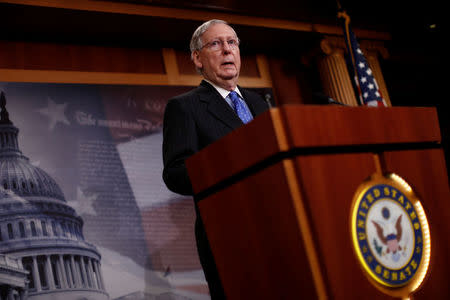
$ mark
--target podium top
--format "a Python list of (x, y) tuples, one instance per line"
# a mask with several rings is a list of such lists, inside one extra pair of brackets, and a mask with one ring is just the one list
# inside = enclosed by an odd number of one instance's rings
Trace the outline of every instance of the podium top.
[(288, 157), (290, 153), (304, 154), (344, 152), (372, 152), (399, 147), (406, 150), (414, 145), (426, 144), (431, 145), (440, 143), (441, 139), (437, 114), (435, 108), (427, 107), (399, 107), (381, 108), (303, 105), (286, 105), (278, 108), (273, 108), (257, 117), (253, 121), (229, 134), (186, 160), (186, 164), (195, 194), (202, 192), (245, 170), (276, 157)]

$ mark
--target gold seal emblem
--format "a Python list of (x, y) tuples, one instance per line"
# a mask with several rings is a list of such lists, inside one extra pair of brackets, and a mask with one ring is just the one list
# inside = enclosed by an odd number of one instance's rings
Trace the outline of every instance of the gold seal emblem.
[(353, 199), (351, 214), (351, 232), (354, 249), (358, 260), (371, 283), (383, 292), (394, 297), (409, 297), (422, 283), (427, 273), (430, 259), (431, 245), (428, 222), (422, 205), (410, 186), (399, 176), (391, 173), (384, 176), (376, 173), (359, 186)]

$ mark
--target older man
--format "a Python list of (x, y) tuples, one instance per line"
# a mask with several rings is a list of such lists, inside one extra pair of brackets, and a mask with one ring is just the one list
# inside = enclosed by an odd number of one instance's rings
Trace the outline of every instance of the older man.
[[(168, 188), (177, 193), (185, 195), (193, 195), (192, 187), (185, 166), (185, 160), (198, 151), (251, 120), (257, 115), (268, 109), (266, 102), (257, 94), (237, 86), (241, 64), (239, 45), (239, 40), (234, 30), (223, 20), (210, 20), (198, 27), (191, 38), (191, 58), (196, 68), (204, 78), (198, 87), (187, 93), (169, 100), (165, 111), (164, 122), (163, 159), (164, 163), (163, 178)], [(212, 299), (224, 299), (225, 297), (199, 212), (196, 204), (197, 219), (195, 228), (198, 252), (208, 285)]]

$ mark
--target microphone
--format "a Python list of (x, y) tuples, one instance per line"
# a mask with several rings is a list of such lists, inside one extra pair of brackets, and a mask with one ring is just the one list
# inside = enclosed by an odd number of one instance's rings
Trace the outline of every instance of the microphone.
[(266, 93), (265, 96), (265, 100), (269, 107), (269, 109), (273, 107), (272, 103), (271, 102), (271, 95), (268, 93)]
[(345, 106), (349, 106), (349, 105), (339, 102), (330, 97), (328, 97), (328, 103), (331, 104)]
[(349, 106), (349, 105), (339, 102), (321, 92), (316, 92), (314, 93), (313, 94), (313, 98), (315, 98), (318, 103), (319, 101), (319, 104), (328, 104), (345, 106)]

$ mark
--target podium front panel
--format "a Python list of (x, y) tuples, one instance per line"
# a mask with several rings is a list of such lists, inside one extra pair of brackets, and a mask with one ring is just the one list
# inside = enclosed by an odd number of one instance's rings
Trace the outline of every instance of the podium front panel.
[(296, 213), (295, 205), (289, 181), (295, 180), (287, 169), (286, 162), (280, 162), (225, 189), (199, 202), (200, 209), (224, 288), (229, 299), (288, 299), (303, 296), (307, 299), (314, 299), (318, 298)]
[(307, 206), (309, 216), (318, 255), (326, 282), (330, 299), (387, 299), (385, 295), (372, 286), (365, 276), (354, 254), (350, 231), (350, 213), (353, 197), (356, 189), (369, 175), (373, 174), (376, 170), (372, 153), (358, 153), (356, 154), (340, 154), (300, 156), (295, 158), (301, 192), (304, 199), (308, 199)]

